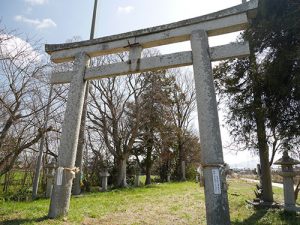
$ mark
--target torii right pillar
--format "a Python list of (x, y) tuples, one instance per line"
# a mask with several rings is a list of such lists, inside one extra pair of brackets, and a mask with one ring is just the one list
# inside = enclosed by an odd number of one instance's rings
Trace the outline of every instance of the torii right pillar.
[(205, 188), (206, 219), (208, 225), (230, 225), (230, 220), (226, 179), (224, 171), (224, 164), (222, 147), (220, 131), (216, 99), (211, 62), (210, 57), (207, 32), (203, 30), (198, 31), (194, 31), (191, 35), (191, 44), (193, 59), (193, 65), (196, 93), (196, 99), (197, 103), (200, 138), (202, 160), (203, 174), (204, 172)]

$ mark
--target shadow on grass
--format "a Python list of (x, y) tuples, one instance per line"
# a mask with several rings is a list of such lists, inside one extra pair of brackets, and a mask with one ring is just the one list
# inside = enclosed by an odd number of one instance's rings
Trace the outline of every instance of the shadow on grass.
[(50, 219), (46, 216), (44, 216), (44, 217), (32, 219), (14, 219), (3, 221), (2, 220), (1, 225), (15, 225), (27, 223), (31, 223), (33, 224), (44, 221)]
[(281, 211), (279, 215), (281, 220), (286, 222), (286, 224), (293, 225), (299, 225), (300, 223), (300, 214), (298, 214), (294, 212)]
[(264, 217), (267, 212), (267, 210), (256, 210), (254, 214), (253, 214), (248, 218), (242, 221), (232, 221), (231, 224), (234, 225), (256, 225), (259, 220), (263, 217)]
[[(260, 209), (262, 210), (256, 210), (254, 214), (253, 214), (248, 218), (242, 221), (234, 221), (230, 224), (235, 225), (254, 225), (258, 224), (258, 221), (265, 216), (268, 211), (269, 210)], [(297, 225), (299, 225), (300, 223), (300, 215), (295, 213), (285, 212), (287, 211), (281, 211), (280, 213), (279, 211), (280, 224)], [(262, 224), (264, 223), (259, 223)]]

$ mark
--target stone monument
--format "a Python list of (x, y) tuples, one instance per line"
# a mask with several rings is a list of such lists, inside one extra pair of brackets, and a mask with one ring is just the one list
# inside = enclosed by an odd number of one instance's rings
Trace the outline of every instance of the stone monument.
[(56, 165), (54, 158), (51, 162), (51, 163), (45, 165), (44, 167), (46, 170), (46, 196), (48, 199), (51, 195), (54, 183), (54, 177), (56, 166)]
[(101, 190), (102, 192), (106, 192), (107, 190), (108, 178), (110, 175), (107, 170), (108, 169), (104, 169), (104, 170), (100, 172), (101, 182)]

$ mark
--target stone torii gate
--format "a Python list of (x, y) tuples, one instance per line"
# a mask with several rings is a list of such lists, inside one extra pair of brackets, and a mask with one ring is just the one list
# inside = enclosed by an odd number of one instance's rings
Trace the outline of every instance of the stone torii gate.
[[(221, 46), (209, 47), (208, 37), (239, 31), (245, 29), (249, 20), (255, 16), (259, 0), (252, 0), (243, 4), (210, 14), (174, 23), (130, 32), (86, 41), (63, 44), (46, 45), (46, 52), (51, 55), (51, 60), (56, 63), (74, 61), (73, 71), (53, 73), (51, 79), (52, 84), (70, 83), (70, 87), (59, 149), (58, 166), (55, 177), (55, 183), (51, 198), (49, 217), (54, 218), (66, 215), (69, 209), (72, 181), (76, 172), (74, 166), (75, 161), (83, 102), (87, 80), (99, 79), (109, 77), (184, 66), (193, 65), (196, 93), (202, 155), (202, 166), (204, 171), (205, 187), (205, 196), (207, 225), (230, 224), (229, 210), (225, 176), (222, 169), (224, 164), (215, 92), (212, 73), (211, 62), (225, 59), (245, 56), (249, 54), (249, 48), (248, 43), (233, 43)], [(152, 57), (141, 58), (142, 49), (175, 43), (184, 41), (190, 41), (192, 51), (188, 51)], [(121, 62), (95, 67), (88, 67), (88, 61), (92, 57), (122, 52), (129, 51), (129, 62)]]

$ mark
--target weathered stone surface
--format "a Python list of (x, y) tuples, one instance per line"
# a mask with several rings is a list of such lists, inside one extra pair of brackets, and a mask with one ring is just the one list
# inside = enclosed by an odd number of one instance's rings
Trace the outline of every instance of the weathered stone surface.
[(51, 218), (55, 218), (61, 216), (65, 216), (67, 213), (69, 208), (72, 184), (73, 179), (75, 174), (72, 170), (74, 166), (77, 148), (80, 123), (81, 116), (84, 96), (86, 85), (86, 81), (83, 79), (86, 66), (88, 59), (87, 55), (82, 53), (76, 56), (76, 60), (74, 66), (74, 70), (77, 71), (74, 75), (70, 85), (70, 87), (64, 121), (62, 129), (62, 133), (60, 143), (58, 159), (58, 167), (63, 169), (62, 179), (62, 183), (58, 185), (58, 177), (56, 172), (54, 183), (54, 187), (51, 199), (50, 207), (48, 216)]
[(105, 170), (105, 171), (100, 172), (101, 180), (101, 191), (103, 192), (107, 191), (108, 187), (107, 189), (108, 180), (108, 177), (111, 175), (108, 173), (109, 172)]
[[(184, 52), (176, 53), (140, 59), (139, 62), (136, 58), (132, 63), (125, 62), (115, 63), (107, 65), (96, 67), (87, 68), (85, 76), (85, 79), (90, 80), (95, 79), (99, 79), (111, 76), (119, 76), (134, 73), (138, 73), (147, 71), (151, 70), (152, 71), (185, 66), (192, 65), (193, 62), (192, 57), (192, 51), (188, 51)], [(249, 43), (232, 43), (227, 45), (218, 46), (210, 48), (211, 61), (215, 61), (232, 58), (236, 58), (243, 57), (249, 54)], [(53, 73), (50, 82), (53, 84), (58, 84), (67, 83), (71, 81), (74, 71), (69, 71), (65, 72)]]
[(53, 187), (54, 176), (52, 175), (46, 175), (46, 180), (47, 178), (46, 185), (46, 195), (45, 193), (46, 198), (50, 198), (52, 193)]
[(125, 51), (132, 45), (138, 44), (145, 48), (149, 48), (157, 46), (175, 43), (189, 40), (191, 32), (194, 30), (206, 30), (209, 36), (218, 35), (237, 31), (245, 29), (248, 23), (248, 18), (251, 14), (250, 12), (256, 9), (258, 4), (258, 0), (252, 0), (252, 1), (227, 9), (214, 13), (178, 22), (160, 26), (149, 28), (111, 36), (85, 41), (63, 44), (46, 45), (46, 52), (52, 55), (51, 58), (54, 62), (65, 62), (74, 60), (74, 56), (79, 52), (85, 52), (91, 57)]
[(297, 174), (293, 169), (293, 165), (295, 165), (300, 164), (300, 162), (289, 157), (288, 153), (289, 152), (285, 151), (283, 153), (283, 157), (278, 160), (273, 164), (277, 165), (281, 165), (282, 169), (282, 172), (278, 174), (283, 177), (283, 181), (284, 201), (284, 206), (286, 210), (291, 211), (297, 211), (296, 207), (295, 206), (296, 202), (294, 192), (294, 183), (293, 179)]
[(54, 160), (49, 164), (47, 164), (43, 167), (46, 169), (46, 198), (49, 198), (51, 196), (53, 188), (54, 180), (54, 172), (56, 168), (56, 166)]
[[(205, 180), (206, 212), (208, 225), (230, 224), (229, 211), (223, 158), (216, 100), (211, 67), (211, 61), (246, 55), (250, 52), (247, 45), (239, 45), (233, 44), (209, 48), (208, 41), (208, 36), (217, 35), (240, 30), (246, 27), (249, 18), (257, 8), (258, 0), (253, 0), (241, 5), (215, 13), (175, 23), (92, 40), (81, 42), (58, 45), (46, 45), (46, 51), (51, 55), (51, 59), (55, 62), (63, 62), (75, 60), (75, 69), (70, 72), (53, 74), (52, 83), (66, 83), (71, 81), (69, 96), (59, 151), (58, 170), (62, 172), (62, 176), (56, 175), (54, 188), (49, 211), (49, 217), (53, 218), (66, 215), (69, 207), (73, 174), (72, 169), (74, 165), (84, 93), (86, 88), (86, 80), (129, 74), (152, 70), (165, 69), (193, 64), (196, 85), (197, 102), (201, 144), (203, 173)], [(142, 49), (179, 42), (191, 40), (192, 52), (184, 52), (140, 59)], [(118, 63), (87, 69), (85, 64), (88, 60), (86, 54), (91, 57), (113, 53), (121, 52), (129, 51), (129, 62)], [(107, 190), (107, 174), (103, 174), (102, 184), (103, 190)], [(167, 180), (171, 181), (169, 173)], [(126, 167), (126, 160), (124, 166)]]
[(135, 186), (138, 187), (140, 186), (140, 174), (136, 174), (135, 177)]
[(208, 225), (218, 225), (220, 224), (229, 225), (230, 223), (228, 200), (226, 186), (225, 174), (221, 169), (224, 164), (220, 131), (219, 124), (215, 91), (214, 87), (211, 63), (208, 53), (209, 46), (206, 31), (194, 31), (191, 36), (191, 44), (193, 55), (193, 64), (196, 94), (200, 135), (200, 139), (203, 171), (205, 182), (205, 198), (207, 222)]

